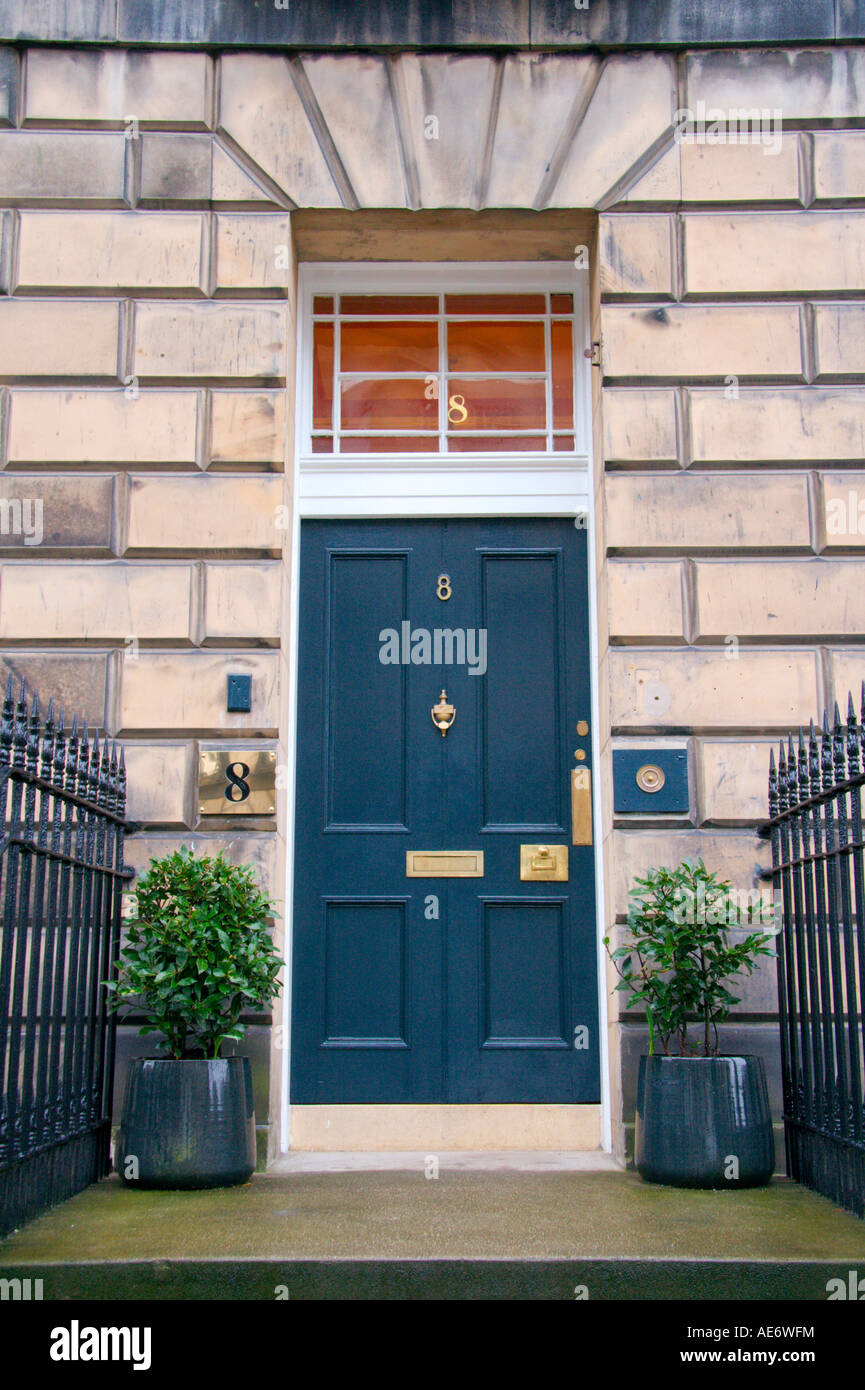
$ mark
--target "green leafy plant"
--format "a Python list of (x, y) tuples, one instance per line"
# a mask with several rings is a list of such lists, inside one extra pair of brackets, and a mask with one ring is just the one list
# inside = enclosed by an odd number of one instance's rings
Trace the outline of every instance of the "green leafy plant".
[[(674, 1039), (681, 1055), (718, 1055), (718, 1028), (739, 998), (727, 986), (738, 973), (752, 974), (759, 957), (776, 955), (769, 945), (773, 933), (755, 929), (754, 924), (765, 921), (762, 906), (751, 901), (758, 893), (736, 894), (729, 882), (708, 871), (702, 860), (685, 860), (676, 869), (652, 868), (645, 878), (636, 878), (631, 889), (625, 943), (611, 951), (609, 936), (603, 939), (620, 980), (615, 989), (626, 992), (628, 1006), (643, 1005), (649, 1029), (649, 1054), (654, 1055), (656, 1035), (667, 1055)], [(696, 1043), (688, 1038), (689, 1023), (696, 1021), (701, 1035)], [(743, 934), (743, 940), (730, 940), (731, 932)]]
[(274, 915), (271, 901), (259, 890), (250, 867), (230, 865), (223, 857), (197, 857), (185, 847), (163, 858), (153, 859), (137, 885), (138, 917), (130, 923), (126, 945), (120, 954), (116, 979), (105, 983), (113, 996), (110, 1007), (133, 1006), (147, 1016), (139, 1034), (158, 1032), (164, 1037), (159, 1047), (175, 1060), (197, 1056), (218, 1058), (224, 1041), (241, 1039), (245, 1030), (239, 1019), (244, 1008), (266, 1006), (279, 991), (277, 978), (282, 962), (271, 941), (267, 920)]

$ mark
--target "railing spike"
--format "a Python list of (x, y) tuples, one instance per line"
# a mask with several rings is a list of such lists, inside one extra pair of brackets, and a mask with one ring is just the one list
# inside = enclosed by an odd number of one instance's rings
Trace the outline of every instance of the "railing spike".
[(26, 702), (24, 695), (24, 683), (22, 680), (19, 699), (15, 707), (12, 731), (12, 760), (16, 765), (23, 766), (25, 762), (28, 739), (28, 714)]
[(839, 708), (837, 700), (834, 705), (834, 725), (832, 737), (832, 748), (835, 780), (840, 783), (846, 780), (845, 730), (841, 720)]
[(116, 739), (112, 739), (109, 746), (109, 756), (107, 776), (109, 795), (109, 808), (112, 813), (116, 813), (118, 804), (117, 799), (117, 784), (118, 770), (117, 743)]
[(39, 757), (39, 747), (40, 721), (38, 701), (38, 695), (34, 694), (33, 703), (26, 723), (27, 735), (26, 763), (30, 772), (35, 774)]
[(784, 746), (783, 737), (777, 746), (780, 750), (777, 754), (777, 803), (779, 803), (779, 810), (786, 810), (790, 803), (790, 764), (787, 758), (787, 750)]
[(3, 703), (0, 718), (0, 742), (2, 746), (5, 758), (12, 744), (13, 738), (15, 708), (12, 687), (13, 678), (11, 675)]
[(823, 788), (831, 787), (833, 768), (833, 743), (831, 730), (828, 717), (828, 712), (824, 707), (823, 714), (823, 723), (820, 747), (820, 757), (821, 783)]
[(847, 753), (849, 774), (851, 777), (857, 775), (859, 771), (859, 734), (852, 694), (852, 691), (848, 695), (847, 738)]
[(774, 749), (770, 749), (770, 757), (768, 787), (768, 797), (770, 818), (774, 818), (778, 810), (778, 775), (776, 769), (774, 754)]
[(40, 766), (40, 775), (47, 780), (51, 780), (54, 753), (55, 737), (54, 702), (50, 697), (41, 737)]

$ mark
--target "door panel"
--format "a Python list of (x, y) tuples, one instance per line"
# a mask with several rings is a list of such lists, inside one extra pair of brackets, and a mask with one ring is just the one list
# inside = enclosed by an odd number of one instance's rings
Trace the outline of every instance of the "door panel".
[(565, 965), (565, 902), (548, 899), (542, 902), (528, 900), (482, 901), (483, 925), (481, 973), (481, 991), (484, 1026), (481, 1047), (568, 1046)]
[(362, 900), (327, 901), (325, 908), (325, 1020), (323, 1047), (408, 1047), (406, 997), (407, 952), (406, 931), (406, 901)]
[(561, 553), (487, 553), (481, 555), (482, 604), (483, 624), (488, 630), (488, 650), (495, 653), (482, 687), (484, 830), (505, 830), (519, 827), (564, 834), (561, 764), (562, 672), (558, 594)]
[[(408, 555), (380, 553), (354, 554), (330, 550), (327, 556), (328, 621), (326, 643), (329, 656), (324, 694), (328, 780), (327, 829), (360, 830), (406, 829), (407, 754), (404, 680), (378, 681), (378, 644), (371, 640), (367, 615), (405, 610)], [(375, 698), (360, 705), (361, 692), (375, 691)]]
[[(600, 1097), (593, 847), (571, 847), (569, 780), (577, 743), (590, 750), (575, 728), (590, 712), (586, 535), (567, 521), (304, 522), (302, 526), (297, 810), (293, 976), (292, 1100), (298, 1103), (596, 1102)], [(406, 878), (408, 851), (483, 850), (483, 878)], [(520, 845), (528, 842), (569, 844), (570, 882), (520, 881)], [(456, 714), (444, 738), (430, 715), (443, 689)]]

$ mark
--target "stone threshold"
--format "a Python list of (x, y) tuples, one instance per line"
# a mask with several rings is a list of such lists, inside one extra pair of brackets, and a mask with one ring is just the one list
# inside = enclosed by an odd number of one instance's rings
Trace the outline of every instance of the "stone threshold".
[(269, 1165), (266, 1174), (276, 1176), (295, 1174), (350, 1172), (432, 1172), (431, 1160), (435, 1160), (438, 1172), (575, 1172), (622, 1171), (622, 1167), (611, 1154), (601, 1151), (587, 1152), (523, 1150), (519, 1151), (481, 1152), (473, 1150), (440, 1151), (434, 1154), (419, 1151), (291, 1152), (282, 1155)]
[(597, 1152), (601, 1145), (601, 1108), (599, 1104), (493, 1103), (469, 1104), (419, 1104), (292, 1104), (289, 1116), (289, 1149), (293, 1152), (420, 1152), (437, 1155), (444, 1151), (484, 1152), (527, 1151)]

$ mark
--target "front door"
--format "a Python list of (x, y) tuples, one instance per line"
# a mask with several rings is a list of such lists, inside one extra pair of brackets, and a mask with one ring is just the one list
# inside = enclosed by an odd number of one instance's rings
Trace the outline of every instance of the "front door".
[[(306, 521), (301, 526), (301, 591), (293, 961), (291, 1099), (296, 1103), (597, 1102), (600, 1098), (594, 863), (589, 833), (577, 834), (572, 773), (591, 762), (586, 532), (568, 520)], [(563, 846), (569, 854), (566, 879), (555, 868)]]

